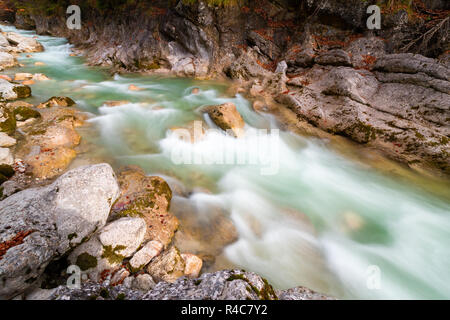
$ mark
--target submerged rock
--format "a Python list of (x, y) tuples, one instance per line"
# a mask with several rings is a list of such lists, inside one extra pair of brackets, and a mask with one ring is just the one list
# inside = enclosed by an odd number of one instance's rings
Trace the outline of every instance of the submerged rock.
[(66, 173), (49, 186), (21, 191), (0, 202), (0, 243), (6, 247), (0, 258), (0, 298), (8, 299), (22, 292), (36, 282), (50, 261), (64, 254), (72, 248), (78, 245), (106, 223), (112, 204), (118, 196), (119, 188), (112, 169), (107, 163), (77, 168)]

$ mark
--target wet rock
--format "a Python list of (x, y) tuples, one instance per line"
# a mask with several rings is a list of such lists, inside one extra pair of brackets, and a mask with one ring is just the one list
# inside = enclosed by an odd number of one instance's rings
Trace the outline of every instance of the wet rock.
[(106, 164), (100, 164), (91, 166), (82, 167), (68, 172), (46, 187), (25, 190), (15, 194), (0, 202), (0, 243), (6, 244), (7, 248), (0, 259), (0, 280), (3, 284), (0, 288), (0, 295), (1, 299), (7, 299), (19, 294), (34, 284), (50, 261), (78, 245), (105, 224), (112, 204), (117, 198), (119, 190), (112, 168)]
[(37, 81), (47, 81), (51, 79), (49, 78), (44, 74), (38, 73), (39, 74), (34, 74), (32, 78), (32, 80)]
[(103, 103), (105, 104), (103, 105), (110, 107), (115, 107), (123, 105), (128, 104), (131, 102), (129, 101), (107, 101)]
[(20, 105), (16, 107), (12, 106), (14, 105), (9, 105), (9, 106), (13, 111), (15, 118), (17, 122), (21, 121), (25, 121), (31, 119), (36, 119), (41, 118), (41, 114), (37, 111), (29, 107), (24, 105)]
[(22, 84), (25, 85), (29, 85), (27, 86), (35, 84), (35, 81), (33, 80), (25, 80), (27, 81), (23, 81)]
[(276, 292), (278, 296), (279, 300), (335, 300), (335, 298), (318, 293), (304, 287), (295, 287), (297, 288), (292, 288), (284, 291), (278, 290)]
[(14, 146), (16, 143), (16, 139), (15, 139), (11, 137), (5, 133), (4, 132), (0, 132), (0, 147), (5, 148), (6, 146), (6, 148)]
[(44, 47), (35, 39), (31, 37), (22, 36), (22, 35), (12, 32), (8, 32), (4, 34), (6, 35), (5, 36), (10, 43), (15, 46), (16, 46), (20, 53), (21, 52), (29, 53), (34, 52), (39, 52), (44, 51)]
[(0, 75), (0, 79), (6, 80), (10, 82), (12, 81), (12, 78), (10, 76), (4, 75)]
[(181, 256), (185, 262), (185, 267), (184, 274), (188, 277), (193, 278), (197, 278), (199, 275), (203, 264), (202, 259), (195, 255), (194, 254), (184, 253), (185, 254), (181, 254)]
[(68, 148), (64, 147), (60, 147), (53, 149), (44, 149), (37, 146), (38, 152), (32, 152), (23, 159), (31, 166), (31, 171), (34, 177), (41, 179), (49, 179), (59, 175), (64, 171), (75, 158), (77, 154), (75, 150)]
[(142, 89), (135, 85), (130, 85), (128, 88), (128, 90), (133, 91), (138, 91), (142, 90)]
[(75, 105), (76, 104), (71, 98), (67, 97), (53, 97), (51, 98), (45, 102), (38, 105), (37, 108), (41, 108), (60, 107), (70, 107)]
[(169, 211), (170, 202), (172, 197), (172, 192), (166, 182), (161, 177), (150, 177), (146, 176), (144, 171), (138, 167), (126, 167), (121, 170), (118, 176), (118, 181), (121, 188), (121, 195), (113, 209), (112, 216), (129, 217), (140, 217), (144, 219), (147, 225), (147, 231), (145, 236), (145, 240), (155, 240), (159, 241), (166, 247), (171, 241), (178, 226), (178, 220)]
[(33, 74), (29, 73), (17, 73), (16, 75), (15, 73), (14, 81), (20, 81), (31, 80), (33, 78)]
[(10, 54), (6, 52), (0, 52), (0, 70), (2, 70), (6, 68), (13, 67), (17, 65), (17, 62), (13, 55)]
[(31, 96), (31, 88), (25, 85), (20, 84), (12, 83), (3, 79), (0, 79), (0, 101), (6, 101), (27, 98)]
[(144, 268), (152, 259), (160, 254), (163, 248), (163, 244), (158, 241), (149, 241), (144, 247), (134, 254), (132, 258), (129, 263), (133, 272), (136, 272)]
[(169, 282), (173, 282), (184, 275), (185, 263), (179, 251), (176, 247), (172, 246), (171, 247), (155, 258), (153, 259), (147, 267), (146, 270), (152, 277), (156, 282), (165, 281)]
[(242, 131), (245, 125), (244, 121), (233, 103), (225, 103), (225, 104), (214, 106), (209, 106), (201, 109), (202, 111), (208, 113), (212, 121), (220, 128), (225, 131), (230, 130), (234, 136), (239, 137), (244, 133)]

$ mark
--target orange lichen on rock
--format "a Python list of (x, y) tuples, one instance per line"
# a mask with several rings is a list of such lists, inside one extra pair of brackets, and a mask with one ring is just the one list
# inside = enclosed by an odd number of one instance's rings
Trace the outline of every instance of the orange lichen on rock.
[(18, 233), (10, 240), (0, 243), (0, 259), (1, 261), (3, 257), (10, 248), (17, 246), (23, 243), (24, 239), (29, 235), (35, 231), (36, 230), (29, 230), (27, 231), (22, 231)]

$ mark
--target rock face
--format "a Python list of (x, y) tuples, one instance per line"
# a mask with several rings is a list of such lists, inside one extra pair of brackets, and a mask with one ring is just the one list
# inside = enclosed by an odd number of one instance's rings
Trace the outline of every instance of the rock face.
[(220, 128), (225, 131), (231, 131), (234, 136), (239, 137), (244, 133), (242, 131), (245, 125), (244, 121), (233, 103), (225, 103), (225, 104), (214, 106), (209, 106), (201, 109), (202, 111), (207, 113), (213, 122)]
[[(152, 289), (145, 292), (130, 289), (125, 286), (121, 286), (109, 287), (105, 285), (86, 283), (79, 289), (70, 290), (66, 287), (59, 287), (50, 297), (51, 300), (91, 300), (100, 297), (104, 299), (113, 300), (121, 299), (124, 300), (279, 300), (325, 300), (333, 298), (317, 293), (302, 287), (295, 288), (283, 291), (275, 291), (267, 281), (254, 273), (235, 270), (226, 270), (213, 273), (204, 274), (200, 278), (194, 279), (180, 278), (174, 283), (160, 282)], [(106, 292), (109, 292), (106, 298)]]
[(101, 164), (76, 169), (66, 173), (49, 186), (35, 189), (27, 189), (11, 196), (0, 203), (0, 244), (1, 249), (0, 266), (0, 298), (7, 299), (21, 292), (33, 284), (43, 272), (50, 261), (64, 254), (72, 248), (78, 245), (106, 223), (112, 204), (117, 198), (119, 194), (119, 188), (112, 168), (106, 164)]

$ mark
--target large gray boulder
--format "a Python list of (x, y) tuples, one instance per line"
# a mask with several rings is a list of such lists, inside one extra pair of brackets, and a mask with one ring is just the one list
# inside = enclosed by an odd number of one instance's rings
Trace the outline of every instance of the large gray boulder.
[(0, 203), (0, 284), (0, 299), (9, 299), (22, 292), (37, 281), (50, 261), (64, 254), (87, 239), (97, 230), (105, 225), (112, 205), (119, 195), (119, 187), (112, 169), (107, 163), (77, 168), (66, 173), (49, 186), (25, 190), (11, 196)]

